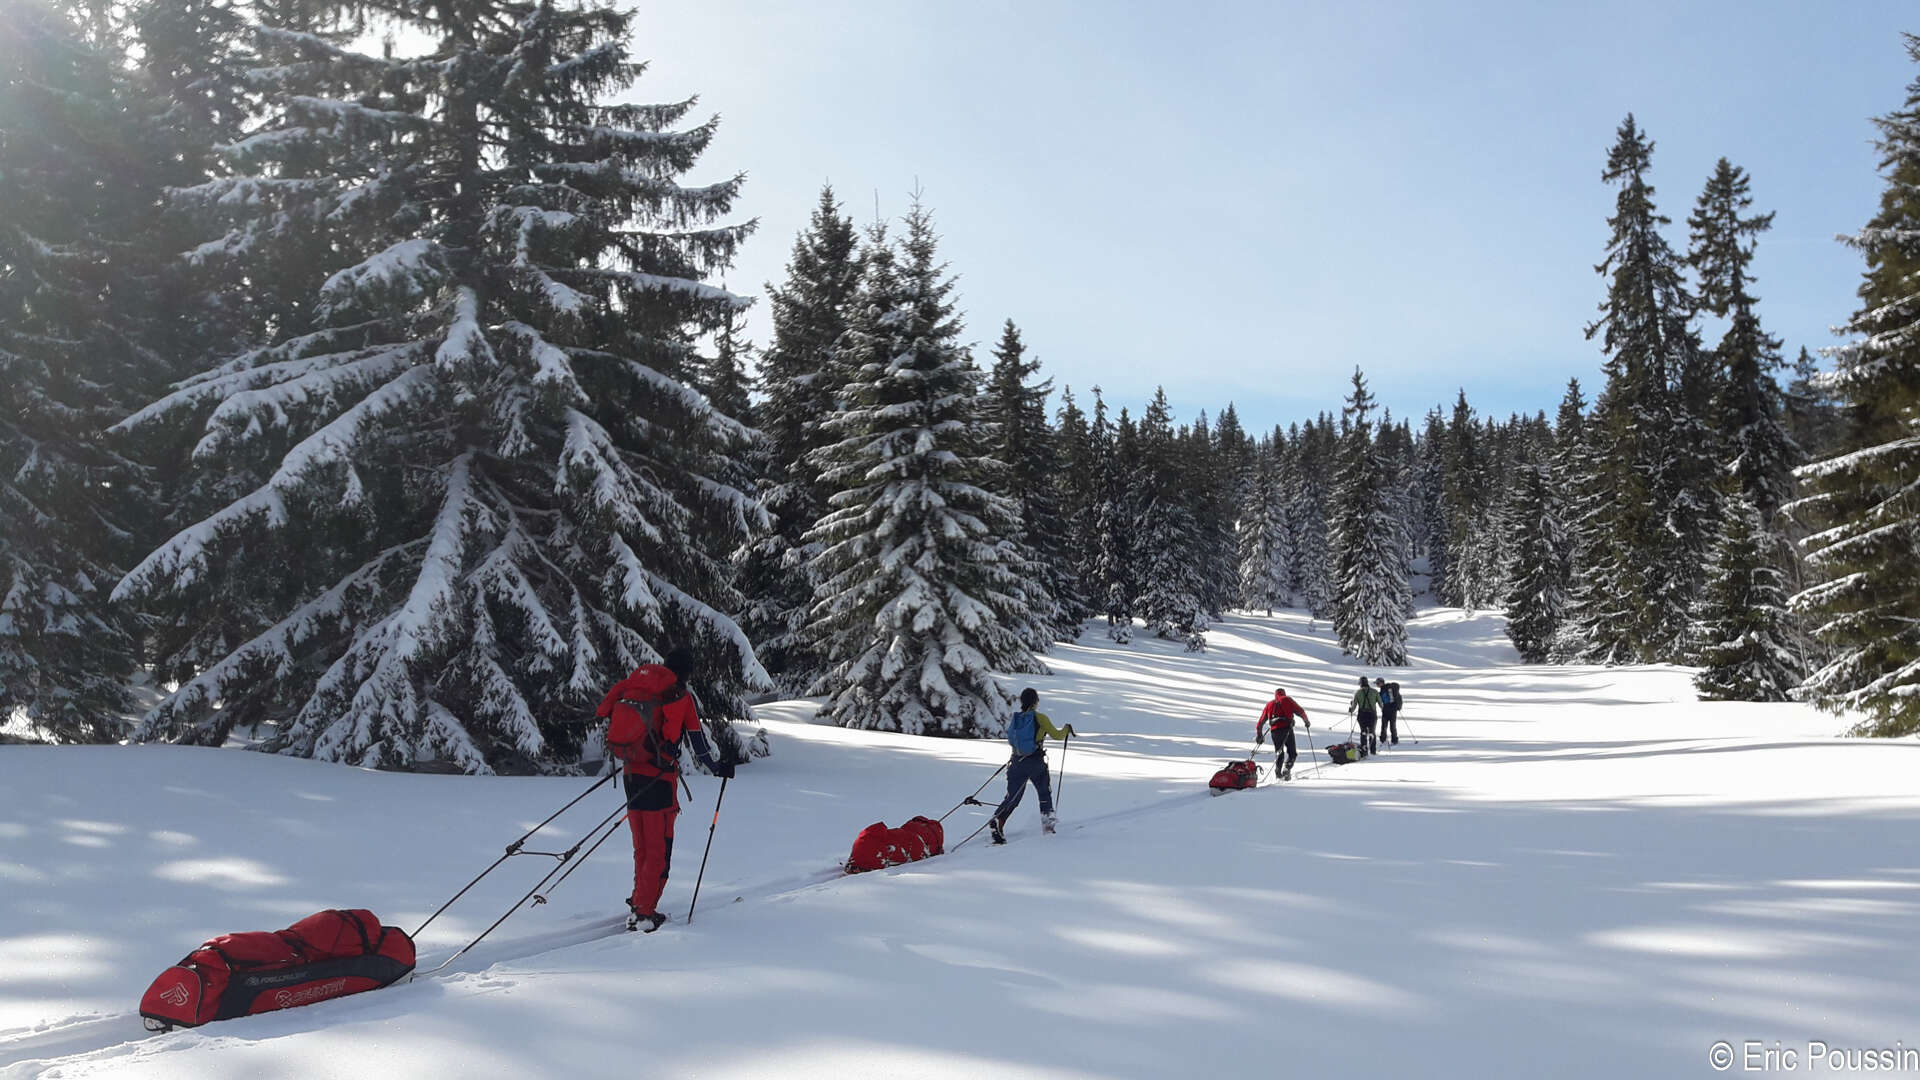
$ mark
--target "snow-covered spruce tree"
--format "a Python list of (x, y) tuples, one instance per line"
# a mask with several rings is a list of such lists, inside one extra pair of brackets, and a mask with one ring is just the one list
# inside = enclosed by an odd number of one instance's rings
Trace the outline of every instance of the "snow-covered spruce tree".
[(1056, 430), (1061, 466), (1055, 479), (1061, 519), (1065, 530), (1062, 553), (1071, 579), (1068, 601), (1078, 606), (1071, 611), (1081, 623), (1103, 612), (1095, 585), (1099, 546), (1096, 516), (1100, 500), (1101, 461), (1087, 417), (1069, 387), (1063, 389)]
[(1204, 412), (1193, 425), (1191, 460), (1198, 471), (1194, 484), (1194, 510), (1206, 556), (1203, 572), (1202, 608), (1215, 618), (1234, 605), (1240, 590), (1240, 561), (1234, 521), (1248, 496), (1253, 474), (1252, 448), (1233, 405), (1229, 402), (1210, 429)]
[(1163, 390), (1158, 388), (1139, 425), (1141, 488), (1134, 534), (1140, 562), (1140, 575), (1132, 607), (1156, 636), (1185, 640), (1205, 625), (1202, 553), (1198, 526), (1189, 502), (1192, 462), (1183, 461), (1171, 421), (1171, 410)]
[(1413, 476), (1414, 468), (1413, 438), (1409, 426), (1392, 424), (1389, 410), (1384, 412), (1378, 440), (1385, 473), (1386, 495), (1391, 505), (1391, 510), (1400, 524), (1401, 562), (1407, 567), (1408, 587), (1403, 596), (1404, 617), (1411, 619), (1416, 611), (1412, 586), (1413, 565), (1417, 548), (1413, 538), (1417, 489)]
[(1506, 611), (1508, 622), (1506, 631), (1525, 663), (1542, 663), (1550, 658), (1569, 604), (1570, 544), (1563, 522), (1561, 500), (1550, 467), (1543, 463), (1526, 466), (1521, 487), (1507, 517), (1506, 526), (1516, 541), (1512, 583), (1507, 592)]
[(1051, 380), (1038, 381), (1039, 361), (1026, 359), (1026, 348), (1014, 323), (1009, 318), (993, 351), (994, 361), (981, 402), (983, 419), (993, 426), (988, 455), (1005, 465), (988, 486), (1015, 501), (1021, 526), (1014, 539), (1040, 576), (1029, 584), (1030, 620), (1043, 631), (1043, 637), (1027, 644), (1036, 651), (1044, 651), (1054, 640), (1069, 641), (1077, 638), (1086, 615), (1066, 553), (1069, 529), (1061, 513), (1058, 480), (1062, 465), (1054, 433), (1046, 417), (1046, 400), (1051, 392)]
[(722, 326), (714, 334), (711, 356), (703, 357), (697, 387), (713, 406), (724, 414), (749, 425), (754, 418), (750, 394), (750, 378), (748, 373), (755, 351), (753, 344), (745, 339), (738, 312), (730, 310), (724, 315)]
[(1576, 507), (1583, 544), (1573, 619), (1588, 647), (1584, 659), (1601, 662), (1672, 660), (1685, 652), (1691, 607), (1703, 571), (1712, 522), (1711, 433), (1692, 410), (1701, 392), (1698, 342), (1692, 328), (1693, 300), (1686, 291), (1681, 261), (1659, 231), (1670, 220), (1657, 213), (1647, 176), (1653, 147), (1629, 115), (1609, 153), (1603, 180), (1618, 187), (1606, 257), (1597, 269), (1610, 280), (1601, 318), (1588, 328), (1588, 336), (1602, 335), (1608, 381), (1589, 426), (1592, 470)]
[(1296, 463), (1293, 444), (1286, 430), (1276, 424), (1263, 446), (1264, 459), (1272, 471), (1271, 490), (1275, 526), (1273, 580), (1278, 591), (1275, 598), (1279, 606), (1292, 607), (1300, 590), (1300, 584), (1295, 576), (1299, 563), (1297, 555), (1298, 529), (1291, 516), (1292, 504), (1290, 497)]
[(1337, 467), (1338, 442), (1329, 416), (1323, 413), (1316, 422), (1310, 423), (1300, 432), (1292, 489), (1288, 505), (1288, 520), (1294, 526), (1296, 567), (1294, 572), (1305, 607), (1316, 620), (1332, 618), (1337, 594), (1329, 508), (1333, 497), (1330, 479)]
[(1287, 532), (1273, 451), (1270, 443), (1261, 448), (1250, 484), (1236, 524), (1240, 573), (1238, 603), (1241, 607), (1252, 610), (1262, 610), (1270, 617), (1275, 606), (1289, 606), (1285, 580)]
[(1033, 616), (1032, 581), (1039, 571), (1008, 538), (1019, 532), (1018, 505), (984, 486), (1001, 466), (985, 454), (990, 433), (977, 411), (979, 373), (958, 341), (960, 329), (929, 213), (917, 201), (907, 217), (905, 239), (896, 249), (877, 225), (867, 246), (865, 271), (842, 354), (848, 376), (843, 408), (824, 422), (837, 441), (817, 454), (825, 479), (839, 488), (830, 498), (831, 510), (806, 537), (822, 547), (814, 563), (820, 591), (811, 628), (831, 666), (811, 691), (828, 696), (820, 713), (841, 726), (959, 737), (991, 736), (1003, 730), (1008, 700), (991, 671), (1045, 672), (1027, 644), (1043, 633)]
[(1417, 508), (1422, 520), (1420, 532), (1425, 541), (1421, 551), (1427, 558), (1428, 592), (1437, 603), (1442, 603), (1450, 565), (1450, 547), (1446, 498), (1448, 445), (1445, 418), (1437, 405), (1427, 414), (1419, 448), (1418, 480), (1420, 496)]
[(795, 240), (782, 285), (767, 287), (774, 334), (760, 358), (758, 385), (762, 398), (755, 420), (764, 436), (761, 501), (773, 524), (771, 530), (751, 542), (742, 566), (740, 586), (749, 604), (741, 619), (761, 658), (783, 691), (798, 694), (825, 672), (825, 659), (812, 649), (805, 631), (815, 597), (810, 565), (819, 550), (803, 538), (826, 513), (829, 490), (811, 456), (834, 441), (819, 426), (834, 410), (845, 377), (837, 356), (861, 274), (857, 233), (829, 188), (823, 188), (807, 228)]
[(1135, 481), (1137, 476), (1138, 438), (1126, 408), (1122, 407), (1118, 423), (1109, 425), (1100, 388), (1095, 386), (1094, 440), (1101, 455), (1101, 497), (1096, 516), (1099, 547), (1093, 591), (1107, 618), (1109, 638), (1123, 644), (1131, 641), (1132, 631), (1134, 583), (1140, 575), (1137, 563), (1139, 555), (1134, 534)]
[(739, 607), (726, 560), (755, 515), (746, 497), (723, 482), (750, 433), (695, 392), (695, 339), (743, 302), (699, 280), (724, 266), (748, 227), (712, 224), (729, 212), (740, 182), (681, 186), (716, 130), (712, 122), (676, 131), (692, 105), (605, 104), (639, 74), (627, 57), (628, 16), (607, 8), (479, 1), (387, 10), (401, 35), (430, 43), (424, 56), (363, 56), (312, 30), (261, 26), (266, 111), (258, 128), (232, 148), (235, 172), (185, 195), (233, 214), (228, 232), (199, 251), (239, 278), (289, 267), (282, 239), (316, 261), (317, 289), (273, 328), (271, 340), (187, 381), (125, 422), (125, 429), (200, 427), (190, 464), (199, 473), (248, 475), (266, 461), (266, 479), (155, 550), (122, 581), (115, 595), (167, 614), (202, 613), (254, 631), (210, 651), (210, 662), (142, 721), (139, 738), (218, 744), (236, 723), (278, 722), (267, 748), (328, 760), (401, 768), (440, 759), (469, 772), (567, 769), (578, 756), (590, 708), (607, 684), (676, 640), (694, 643), (702, 659), (695, 682), (704, 714), (738, 715), (746, 690), (768, 684), (742, 632), (721, 612)]
[(160, 186), (173, 177), (157, 168), (165, 140), (127, 70), (122, 32), (105, 5), (47, 0), (0, 4), (0, 723), (22, 722), (32, 738), (63, 742), (97, 742), (123, 736), (135, 647), (130, 621), (106, 603), (109, 589), (147, 537), (158, 510), (140, 472), (99, 434), (167, 380), (164, 360), (152, 352), (155, 294), (146, 241)]
[(1783, 534), (1774, 524), (1778, 511), (1792, 496), (1792, 471), (1800, 456), (1782, 422), (1782, 393), (1772, 373), (1783, 366), (1779, 340), (1764, 332), (1755, 311), (1757, 300), (1747, 289), (1754, 280), (1748, 273), (1758, 235), (1771, 227), (1773, 213), (1745, 215), (1752, 204), (1747, 173), (1722, 158), (1706, 185), (1689, 220), (1692, 239), (1689, 260), (1698, 277), (1700, 307), (1714, 316), (1729, 319), (1728, 328), (1713, 353), (1719, 375), (1714, 414), (1718, 438), (1731, 458), (1724, 464), (1771, 533)]
[(1496, 500), (1498, 469), (1491, 462), (1492, 439), (1482, 428), (1462, 389), (1457, 397), (1448, 429), (1443, 494), (1448, 551), (1446, 579), (1439, 593), (1442, 602), (1472, 611), (1496, 606), (1498, 551)]
[(1803, 457), (1810, 460), (1829, 457), (1838, 452), (1844, 439), (1845, 421), (1842, 409), (1830, 390), (1820, 382), (1820, 367), (1804, 345), (1793, 363), (1793, 376), (1782, 394), (1782, 419), (1791, 439)]
[(1694, 652), (1701, 669), (1694, 682), (1702, 697), (1713, 700), (1785, 701), (1806, 675), (1799, 638), (1789, 613), (1785, 577), (1775, 562), (1777, 542), (1763, 525), (1757, 509), (1739, 492), (1726, 502), (1722, 535), (1707, 577), (1694, 627)]
[(1368, 666), (1401, 666), (1407, 662), (1405, 625), (1409, 580), (1403, 522), (1397, 517), (1388, 486), (1387, 466), (1379, 451), (1368, 415), (1375, 402), (1358, 367), (1345, 408), (1334, 507), (1333, 542), (1338, 593), (1333, 616), (1334, 629), (1343, 649)]
[[(1808, 568), (1818, 581), (1793, 597), (1793, 609), (1809, 620), (1816, 638), (1832, 656), (1795, 694), (1832, 710), (1858, 710), (1868, 718), (1856, 730), (1874, 736), (1906, 736), (1920, 730), (1920, 534), (1920, 78), (1909, 84), (1904, 107), (1877, 119), (1884, 189), (1878, 214), (1848, 242), (1864, 254), (1868, 267), (1859, 290), (1862, 305), (1847, 327), (1856, 339), (1831, 351), (1837, 367), (1821, 381), (1844, 402), (1848, 431), (1842, 452), (1797, 470), (1804, 496), (1789, 511), (1817, 530), (1805, 542)], [(1909, 56), (1920, 63), (1920, 36), (1904, 37)]]

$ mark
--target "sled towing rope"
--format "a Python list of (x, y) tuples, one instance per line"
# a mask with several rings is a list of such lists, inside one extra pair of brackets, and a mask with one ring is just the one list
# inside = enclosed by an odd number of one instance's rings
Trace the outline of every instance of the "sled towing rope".
[(414, 932), (415, 938), (442, 913), (509, 858), (518, 855), (546, 856), (556, 859), (555, 865), (524, 895), (479, 935), (436, 967), (415, 976), (434, 974), (444, 969), (478, 944), (530, 899), (534, 905), (545, 903), (548, 894), (569, 876), (580, 863), (568, 866), (590, 839), (595, 841), (587, 850), (588, 857), (618, 829), (619, 820), (627, 813), (625, 800), (570, 847), (559, 852), (525, 850), (524, 845), (532, 836), (594, 791), (617, 776), (617, 770), (604, 775), (586, 790), (506, 847), (503, 854), (433, 913)]
[(953, 813), (965, 805), (985, 806), (977, 800), (978, 794), (1007, 768), (1011, 761), (1001, 764), (974, 793), (964, 798), (946, 813), (937, 820), (942, 823)]
[(542, 828), (616, 776), (618, 772), (609, 772), (584, 791), (506, 847), (504, 853), (426, 919), (411, 935), (417, 940), (421, 932), (472, 888), (509, 858), (519, 854), (537, 854), (552, 855), (556, 853), (526, 852), (521, 850), (526, 841)]

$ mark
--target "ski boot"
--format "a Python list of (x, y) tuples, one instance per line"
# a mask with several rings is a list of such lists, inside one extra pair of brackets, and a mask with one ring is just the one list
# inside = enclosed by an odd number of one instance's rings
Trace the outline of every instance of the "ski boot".
[(644, 914), (635, 911), (631, 899), (626, 902), (629, 909), (626, 925), (626, 931), (631, 932), (637, 930), (647, 933), (651, 933), (658, 929), (667, 919), (666, 915), (655, 912)]
[(1042, 818), (1043, 828), (1043, 832), (1047, 834), (1054, 834), (1056, 831), (1057, 818), (1055, 814), (1051, 813), (1045, 813)]
[(1002, 822), (998, 817), (990, 818), (989, 824), (991, 835), (991, 844), (1002, 845), (1006, 843)]
[(1291, 781), (1291, 766), (1282, 771), (1280, 778), (1283, 781)]

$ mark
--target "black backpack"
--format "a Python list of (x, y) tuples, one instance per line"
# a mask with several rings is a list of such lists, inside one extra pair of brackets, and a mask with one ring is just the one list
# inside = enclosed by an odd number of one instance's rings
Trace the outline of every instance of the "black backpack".
[(1404, 702), (1401, 691), (1400, 685), (1396, 682), (1389, 682), (1384, 686), (1391, 693), (1392, 706), (1397, 712), (1403, 708)]

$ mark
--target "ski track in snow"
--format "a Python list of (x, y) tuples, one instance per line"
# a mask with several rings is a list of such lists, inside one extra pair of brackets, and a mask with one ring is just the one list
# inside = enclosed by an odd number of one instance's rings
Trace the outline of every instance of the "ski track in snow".
[[(543, 905), (522, 909), (441, 975), (309, 1007), (150, 1037), (132, 1009), (149, 980), (208, 935), (274, 927), (326, 906), (364, 906), (409, 931), (519, 834), (591, 781), (396, 775), (245, 753), (164, 747), (0, 749), (0, 1076), (956, 1076), (1188, 1076), (1222, 1053), (1315, 1076), (1704, 1076), (1715, 1039), (1920, 1045), (1920, 994), (1906, 974), (1920, 931), (1920, 863), (1908, 841), (1920, 810), (1911, 782), (1914, 742), (1835, 739), (1847, 722), (1799, 706), (1698, 704), (1683, 669), (1520, 667), (1493, 618), (1429, 610), (1411, 628), (1412, 665), (1394, 672), (1410, 704), (1400, 747), (1353, 766), (1323, 765), (1359, 669), (1297, 614), (1225, 619), (1203, 655), (1143, 636), (1122, 647), (1089, 633), (1050, 656), (1041, 709), (1082, 731), (1066, 757), (1061, 836), (1043, 838), (1029, 791), (998, 849), (981, 839), (930, 861), (849, 877), (834, 868), (864, 824), (943, 813), (1005, 758), (1004, 744), (920, 739), (810, 725), (806, 702), (763, 707), (775, 748), (730, 787), (694, 925), (683, 923), (718, 784), (700, 781), (680, 820), (667, 927), (651, 936), (620, 934), (617, 913), (632, 873), (624, 843), (612, 842)], [(1260, 704), (1285, 684), (1315, 720), (1291, 782), (1210, 798), (1205, 781), (1226, 760), (1247, 756)], [(430, 970), (490, 923), (553, 863), (512, 858), (427, 931), (418, 969)], [(527, 847), (561, 849), (607, 809), (591, 797)], [(987, 809), (964, 807), (947, 819), (949, 849), (983, 822)]]

